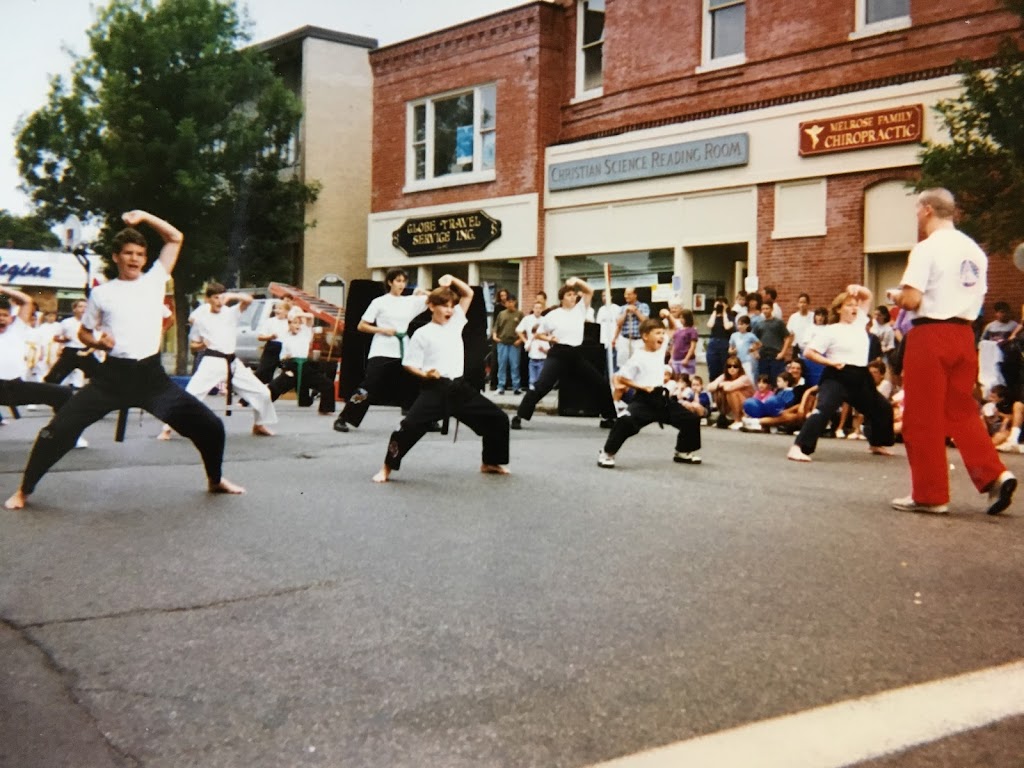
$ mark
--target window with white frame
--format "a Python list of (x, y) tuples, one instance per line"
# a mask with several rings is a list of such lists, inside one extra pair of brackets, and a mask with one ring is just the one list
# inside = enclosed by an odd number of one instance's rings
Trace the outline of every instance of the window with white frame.
[(745, 0), (704, 0), (703, 49), (703, 68), (714, 68), (745, 63), (745, 16), (746, 4)]
[(578, 96), (585, 97), (600, 95), (603, 84), (603, 53), (605, 10), (605, 0), (577, 0), (577, 86), (576, 91)]
[(910, 12), (910, 0), (856, 0), (856, 28), (851, 37), (861, 37), (909, 27), (911, 23)]
[(494, 178), (496, 146), (496, 88), (494, 83), (435, 96), (410, 103), (408, 109), (407, 181), (410, 185), (451, 184), (471, 183)]

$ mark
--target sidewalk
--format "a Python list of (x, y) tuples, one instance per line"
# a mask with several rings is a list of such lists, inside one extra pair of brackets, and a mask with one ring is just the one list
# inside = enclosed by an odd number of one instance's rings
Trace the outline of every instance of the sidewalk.
[[(488, 388), (482, 393), (504, 410), (509, 411), (515, 411), (522, 399), (524, 395), (513, 395), (511, 390), (506, 390), (505, 394), (500, 394), (496, 391), (492, 391)], [(554, 389), (539, 401), (536, 408), (536, 412), (547, 414), (557, 414), (558, 390)]]

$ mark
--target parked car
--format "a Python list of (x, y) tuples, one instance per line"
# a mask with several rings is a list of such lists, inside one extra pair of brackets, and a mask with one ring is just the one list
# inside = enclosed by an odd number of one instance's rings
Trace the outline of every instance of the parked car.
[(259, 362), (263, 345), (257, 338), (258, 331), (264, 320), (270, 317), (274, 306), (279, 300), (275, 299), (259, 298), (253, 301), (241, 314), (236, 340), (236, 357), (248, 367), (255, 368)]

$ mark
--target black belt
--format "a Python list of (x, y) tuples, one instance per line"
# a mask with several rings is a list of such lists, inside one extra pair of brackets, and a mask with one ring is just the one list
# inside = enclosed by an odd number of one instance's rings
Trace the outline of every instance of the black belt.
[(210, 357), (224, 359), (227, 364), (226, 399), (226, 407), (225, 416), (231, 416), (232, 412), (231, 408), (233, 400), (233, 378), (232, 365), (236, 357), (234, 353), (230, 354), (210, 349), (206, 349), (203, 354)]
[(913, 326), (942, 323), (968, 326), (972, 326), (972, 321), (962, 318), (957, 317), (942, 319), (926, 317), (918, 317), (911, 320)]

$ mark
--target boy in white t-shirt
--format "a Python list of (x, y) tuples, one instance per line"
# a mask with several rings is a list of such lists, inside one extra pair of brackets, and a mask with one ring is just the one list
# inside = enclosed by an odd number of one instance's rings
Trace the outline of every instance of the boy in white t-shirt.
[(417, 330), (406, 347), (403, 362), (404, 369), (421, 380), (421, 390), (399, 427), (391, 436), (382, 469), (372, 478), (377, 483), (387, 483), (392, 472), (400, 469), (402, 458), (429, 431), (432, 422), (452, 416), (464, 423), (483, 439), (481, 473), (505, 475), (508, 471), (503, 465), (509, 462), (509, 420), (505, 413), (464, 379), (465, 354), (462, 334), (474, 293), (467, 284), (450, 275), (443, 275), (438, 281), (440, 287), (428, 294), (427, 303), (432, 316), (431, 322)]
[(616, 454), (625, 441), (653, 422), (668, 423), (678, 430), (673, 460), (678, 463), (700, 464), (702, 460), (698, 453), (701, 447), (700, 420), (707, 414), (700, 402), (681, 402), (667, 393), (665, 386), (665, 367), (662, 349), (666, 331), (659, 319), (649, 319), (640, 324), (639, 331), (643, 347), (632, 354), (630, 358), (615, 375), (615, 386), (634, 389), (635, 395), (626, 413), (617, 419), (598, 457), (598, 467), (614, 468)]
[(528, 389), (534, 388), (548, 354), (550, 344), (546, 341), (537, 337), (536, 333), (540, 325), (545, 308), (543, 302), (537, 300), (533, 306), (533, 312), (522, 319), (516, 329), (528, 356)]

